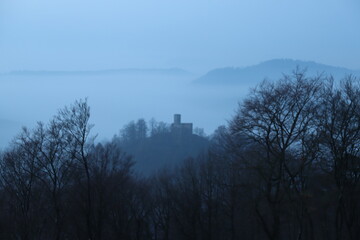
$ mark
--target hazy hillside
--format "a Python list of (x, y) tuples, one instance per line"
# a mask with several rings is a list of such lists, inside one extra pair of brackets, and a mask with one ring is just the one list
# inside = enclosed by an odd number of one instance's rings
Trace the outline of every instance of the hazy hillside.
[(275, 59), (259, 63), (261, 64), (240, 68), (236, 68), (232, 67), (215, 69), (194, 81), (195, 83), (206, 84), (244, 84), (248, 85), (249, 83), (253, 84), (261, 81), (266, 78), (271, 80), (275, 80), (279, 78), (284, 74), (291, 73), (297, 66), (301, 69), (305, 69), (309, 75), (314, 75), (322, 73), (329, 75), (333, 75), (336, 79), (341, 78), (348, 74), (352, 74), (360, 77), (360, 70), (353, 70), (321, 64), (310, 61), (304, 61), (285, 59)]
[(135, 168), (143, 174), (150, 174), (164, 167), (170, 168), (178, 165), (185, 159), (191, 157), (196, 158), (200, 153), (205, 153), (208, 147), (209, 143), (207, 139), (194, 134), (178, 138), (170, 133), (164, 133), (149, 137), (140, 141), (137, 141), (130, 144), (122, 145), (122, 149), (127, 153), (131, 155), (136, 164)]

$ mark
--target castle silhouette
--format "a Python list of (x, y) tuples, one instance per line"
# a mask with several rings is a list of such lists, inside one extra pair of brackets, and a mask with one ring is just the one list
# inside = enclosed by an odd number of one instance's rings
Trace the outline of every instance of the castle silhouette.
[(181, 136), (190, 135), (193, 133), (193, 124), (191, 123), (181, 123), (181, 114), (174, 114), (174, 121), (171, 125), (171, 133), (177, 136)]

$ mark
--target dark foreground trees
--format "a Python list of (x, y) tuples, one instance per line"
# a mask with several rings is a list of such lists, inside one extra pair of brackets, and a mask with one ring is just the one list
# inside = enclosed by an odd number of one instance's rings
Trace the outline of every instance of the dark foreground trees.
[(260, 230), (260, 239), (358, 239), (360, 224), (359, 219), (360, 213), (358, 205), (360, 195), (359, 186), (360, 95), (359, 81), (350, 76), (336, 85), (332, 79), (327, 80), (320, 77), (308, 78), (301, 72), (294, 72), (293, 76), (286, 76), (281, 80), (275, 83), (263, 83), (253, 90), (240, 106), (236, 115), (230, 124), (230, 151), (243, 167), (240, 174), (252, 177), (255, 184), (252, 184), (253, 209)]
[[(91, 127), (89, 123), (90, 109), (86, 101), (78, 101), (62, 110), (46, 125), (40, 122), (35, 129), (31, 130), (24, 128), (22, 132), (14, 141), (13, 145), (1, 157), (1, 173), (0, 171), (2, 204), (0, 215), (3, 222), (1, 234), (2, 239), (102, 239), (109, 235), (104, 229), (104, 225), (112, 223), (110, 213), (116, 209), (109, 209), (113, 204), (112, 200), (119, 193), (125, 192), (134, 185), (130, 180), (132, 162), (130, 157), (126, 155), (116, 146), (111, 143), (100, 144), (94, 145), (89, 137)], [(129, 216), (123, 216), (126, 220)]]
[[(61, 111), (47, 124), (39, 123), (34, 130), (24, 129), (8, 150), (0, 154), (0, 239), (104, 239), (205, 240), (239, 239), (268, 240), (292, 239), (296, 240), (315, 239), (360, 239), (360, 152), (360, 85), (357, 79), (349, 76), (340, 83), (320, 77), (308, 77), (302, 72), (298, 71), (274, 83), (266, 82), (253, 89), (240, 105), (229, 126), (219, 127), (212, 137), (209, 151), (195, 158), (187, 158), (176, 168), (162, 170), (146, 178), (133, 171), (134, 163), (130, 156), (123, 152), (119, 139), (96, 145), (91, 137), (90, 110), (86, 101), (78, 101)], [(123, 138), (130, 144), (133, 139), (146, 140), (146, 124), (142, 121), (128, 125)], [(157, 130), (152, 126), (154, 137)]]
[(324, 88), (324, 97), (322, 100), (322, 107), (320, 112), (322, 116), (320, 120), (322, 155), (322, 160), (323, 168), (332, 175), (336, 187), (335, 194), (336, 198), (335, 209), (335, 226), (336, 239), (360, 239), (360, 201), (359, 187), (360, 181), (360, 99), (360, 86), (358, 81), (352, 77), (348, 77), (339, 87), (336, 87), (332, 79)]
[[(231, 134), (246, 137), (250, 148), (255, 148), (257, 153), (250, 158), (245, 160), (246, 168), (255, 174), (258, 185), (254, 201), (256, 214), (263, 230), (268, 239), (291, 239), (298, 235), (299, 240), (305, 234), (311, 234), (311, 229), (308, 209), (305, 204), (304, 194), (308, 191), (308, 178), (311, 174), (311, 167), (315, 161), (317, 147), (314, 141), (317, 136), (317, 118), (321, 95), (321, 77), (307, 79), (303, 72), (296, 72), (291, 76), (287, 76), (275, 83), (264, 82), (251, 92), (250, 96), (244, 101), (230, 125)], [(285, 221), (283, 215), (285, 207), (290, 207), (294, 216)], [(291, 232), (283, 233), (285, 228), (290, 228)]]

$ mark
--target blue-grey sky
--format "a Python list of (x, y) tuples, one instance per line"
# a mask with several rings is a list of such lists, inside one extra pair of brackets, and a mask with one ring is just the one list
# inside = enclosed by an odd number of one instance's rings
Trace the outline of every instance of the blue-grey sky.
[(356, 69), (360, 69), (360, 0), (354, 0), (136, 0), (0, 0), (0, 72), (15, 70), (60, 70), (126, 68), (130, 67), (149, 68), (158, 68), (179, 67), (198, 73), (202, 73), (216, 67), (252, 65), (262, 61), (274, 58), (289, 58), (316, 61), (322, 63)]

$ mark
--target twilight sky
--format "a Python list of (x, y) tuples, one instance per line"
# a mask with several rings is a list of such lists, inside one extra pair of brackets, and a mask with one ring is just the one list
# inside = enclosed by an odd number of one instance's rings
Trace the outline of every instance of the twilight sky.
[(158, 68), (179, 67), (198, 73), (202, 73), (216, 67), (235, 66), (246, 66), (274, 58), (289, 58), (316, 61), (322, 63), (356, 69), (360, 69), (360, 0), (354, 0), (135, 0), (0, 0), (0, 72), (16, 70), (81, 70), (136, 67), (141, 68)]

